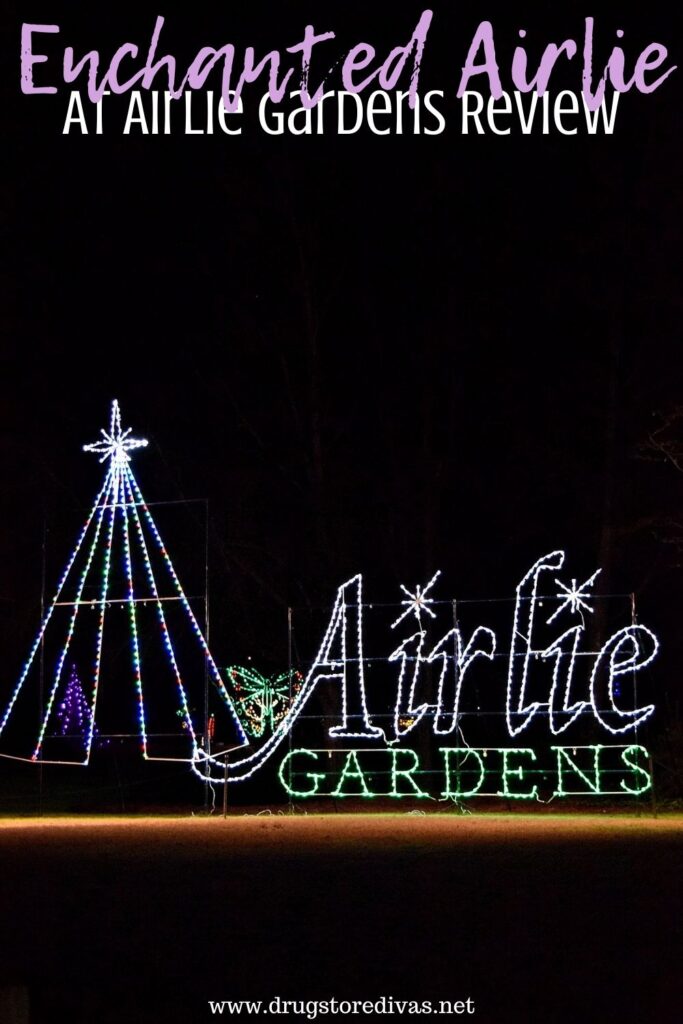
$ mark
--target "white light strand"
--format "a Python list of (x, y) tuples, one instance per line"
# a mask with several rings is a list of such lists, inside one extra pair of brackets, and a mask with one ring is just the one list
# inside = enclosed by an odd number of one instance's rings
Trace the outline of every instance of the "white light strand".
[[(147, 734), (142, 677), (142, 672), (137, 625), (137, 610), (136, 606), (132, 564), (129, 521), (130, 517), (126, 507), (121, 517), (123, 535), (128, 601), (128, 609), (132, 649), (132, 655), (138, 710), (138, 725), (141, 741), (143, 757), (147, 756)], [(124, 481), (124, 502), (128, 501), (129, 491)]]
[[(622, 675), (634, 673), (643, 669), (653, 661), (659, 650), (658, 638), (646, 627), (641, 625), (633, 625), (624, 628), (613, 635), (605, 644), (595, 660), (590, 682), (590, 695), (591, 703), (596, 720), (613, 735), (619, 735), (637, 727), (654, 713), (655, 708), (654, 704), (631, 710), (624, 710), (617, 707), (614, 698), (614, 679)], [(614, 717), (623, 724), (615, 727), (611, 725), (604, 712), (599, 706), (596, 693), (599, 675), (608, 658), (608, 671), (607, 694), (610, 706), (607, 714)], [(625, 649), (630, 650), (626, 657), (619, 661), (617, 656)]]
[[(524, 705), (526, 692), (529, 664), (532, 654), (532, 636), (536, 609), (539, 575), (544, 571), (553, 569), (558, 570), (563, 566), (565, 555), (563, 551), (556, 550), (536, 561), (516, 588), (516, 596), (510, 648), (507, 689), (506, 719), (510, 736), (516, 736), (526, 728), (542, 704), (537, 701)], [(528, 613), (523, 624), (521, 611), (523, 603), (528, 603)], [(517, 649), (521, 639), (524, 653), (519, 653)], [(518, 669), (518, 659), (522, 657), (521, 674)], [(529, 596), (524, 592), (531, 583)]]
[[(477, 658), (482, 657), (490, 661), (494, 659), (496, 647), (496, 635), (489, 627), (478, 626), (474, 631), (463, 652), (460, 630), (456, 627), (450, 630), (434, 648), (426, 659), (429, 663), (440, 660), (442, 664), (438, 687), (437, 711), (434, 723), (434, 732), (438, 735), (447, 735), (453, 732), (458, 722), (462, 687), (465, 675)], [(455, 683), (452, 710), (445, 711), (444, 687), (449, 665), (455, 676)], [(446, 644), (452, 639), (455, 645), (455, 654), (449, 654), (446, 649)]]
[(133, 489), (137, 499), (134, 507), (137, 518), (137, 505), (141, 506), (143, 514), (173, 582), (178, 596), (189, 619), (194, 633), (202, 648), (213, 680), (231, 716), (234, 725), (237, 731), (240, 744), (244, 745), (248, 742), (231, 698), (224, 684), (217, 666), (212, 656), (208, 646), (180, 582), (152, 516), (144, 500), (131, 469), (127, 466), (125, 470), (127, 479)]
[[(329, 728), (329, 736), (340, 738), (355, 738), (384, 737), (383, 730), (370, 724), (365, 691), (363, 648), (363, 616), (362, 593), (362, 575), (358, 574), (352, 581), (355, 586), (355, 600), (348, 606), (345, 599), (341, 606), (339, 622), (343, 655), (342, 668), (342, 725)], [(354, 634), (355, 646), (354, 657), (347, 659), (347, 608), (356, 616), (356, 628)], [(351, 665), (356, 677), (352, 691), (359, 699), (360, 706), (349, 712), (349, 691), (348, 666)], [(360, 728), (355, 729), (349, 723), (349, 718), (361, 719)]]
[[(67, 634), (58, 662), (54, 680), (47, 703), (36, 746), (31, 756), (31, 760), (37, 760), (40, 754), (43, 741), (59, 684), (74, 632), (78, 615), (81, 607), (81, 601), (84, 588), (94, 557), (97, 546), (106, 508), (110, 507), (108, 501), (113, 485), (113, 474), (108, 474), (109, 487), (99, 508), (94, 537), (87, 558), (85, 566), (82, 571), (77, 586), (75, 602), (73, 606)], [(86, 750), (86, 757), (84, 763), (88, 764), (89, 756)]]
[[(175, 651), (167, 625), (164, 611), (151, 562), (136, 502), (133, 497), (131, 485), (132, 473), (128, 467), (125, 471), (125, 487), (127, 499), (133, 510), (134, 523), (151, 593), (155, 600), (162, 639), (175, 677), (179, 698), (180, 706), (192, 743), (193, 756), (196, 752), (197, 743), (188, 703), (187, 696), (178, 664)], [(146, 749), (143, 754), (147, 759), (151, 759)]]
[(105, 550), (101, 589), (100, 594), (100, 603), (92, 693), (91, 717), (86, 748), (86, 758), (89, 762), (95, 724), (96, 710), (100, 679), (103, 639), (107, 596), (108, 592), (115, 518), (120, 489), (120, 472), (115, 462), (115, 470), (112, 488), (113, 503), (109, 511), (107, 542)]
[[(585, 711), (590, 707), (590, 701), (578, 700), (571, 704), (569, 702), (579, 644), (584, 631), (583, 626), (576, 626), (569, 629), (554, 641), (540, 656), (545, 659), (554, 659), (552, 683), (549, 704), (549, 725), (553, 735), (558, 735), (564, 731)], [(566, 663), (566, 668), (563, 676), (562, 669)], [(571, 641), (571, 648), (567, 651)]]
[[(420, 631), (407, 638), (388, 657), (389, 662), (400, 661), (400, 667), (397, 685), (397, 695), (394, 711), (394, 732), (397, 738), (407, 735), (423, 718), (429, 707), (426, 702), (415, 708), (415, 694), (422, 661), (421, 653), (425, 637), (425, 631)], [(406, 698), (405, 691), (405, 678), (408, 661), (413, 663), (412, 676), (409, 691)], [(416, 647), (412, 654), (408, 653), (411, 646)]]

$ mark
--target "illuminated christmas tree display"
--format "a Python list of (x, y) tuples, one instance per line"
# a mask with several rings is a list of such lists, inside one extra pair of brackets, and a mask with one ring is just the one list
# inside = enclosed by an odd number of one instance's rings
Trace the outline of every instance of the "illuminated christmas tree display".
[[(130, 428), (122, 430), (119, 402), (112, 402), (109, 430), (102, 430), (100, 439), (82, 449), (97, 455), (106, 468), (103, 484), (80, 532), (0, 721), (2, 756), (47, 763), (89, 763), (105, 671), (106, 637), (111, 633), (118, 639), (123, 629), (127, 638), (126, 681), (120, 679), (119, 669), (106, 680), (111, 706), (118, 710), (123, 704), (145, 760), (196, 760), (203, 740), (204, 723), (197, 720), (207, 678), (227, 715), (229, 738), (239, 745), (245, 741), (244, 730), (206, 642), (205, 637), (131, 467), (129, 453), (147, 446), (147, 440), (132, 437)], [(79, 731), (83, 737), (82, 758), (67, 757), (55, 742)], [(37, 688), (40, 698), (40, 722), (28, 749), (25, 745)], [(163, 758), (152, 753), (151, 740), (164, 734)], [(79, 678), (71, 660), (76, 650), (88, 673)], [(44, 749), (49, 742), (53, 756)]]
[[(75, 665), (72, 665), (68, 683), (62, 700), (57, 711), (57, 718), (61, 735), (85, 739), (89, 733), (91, 724), (91, 710), (82, 688)], [(96, 725), (93, 729), (93, 736), (97, 736), (97, 728)]]

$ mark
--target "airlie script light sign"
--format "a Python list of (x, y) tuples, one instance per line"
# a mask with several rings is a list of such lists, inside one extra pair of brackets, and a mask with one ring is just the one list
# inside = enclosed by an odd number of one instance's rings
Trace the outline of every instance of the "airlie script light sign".
[[(658, 641), (650, 629), (634, 621), (610, 634), (593, 650), (588, 639), (596, 634), (594, 588), (599, 570), (583, 582), (560, 579), (566, 555), (555, 550), (537, 561), (518, 584), (506, 633), (478, 624), (466, 636), (456, 614), (456, 603), (436, 600), (437, 572), (423, 588), (405, 589), (398, 616), (387, 626), (393, 642), (382, 656), (366, 651), (366, 635), (377, 648), (379, 627), (369, 619), (382, 610), (363, 601), (362, 576), (355, 576), (339, 587), (320, 648), (287, 713), (257, 749), (235, 751), (229, 765), (229, 780), (251, 779), (273, 757), (278, 763), (277, 775), (286, 793), (298, 798), (318, 797), (379, 796), (458, 799), (484, 795), (526, 799), (575, 795), (637, 795), (650, 788), (649, 754), (638, 740), (638, 729), (654, 712), (654, 703), (637, 703), (638, 679), (657, 654)], [(217, 776), (224, 759), (200, 751), (194, 764), (197, 774)], [(445, 606), (456, 622), (434, 636)]]

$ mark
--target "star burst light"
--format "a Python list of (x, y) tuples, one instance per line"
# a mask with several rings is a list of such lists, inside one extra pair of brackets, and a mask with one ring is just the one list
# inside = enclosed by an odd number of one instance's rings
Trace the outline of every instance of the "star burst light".
[(415, 593), (411, 593), (403, 584), (400, 585), (401, 589), (406, 595), (406, 599), (401, 601), (401, 605), (406, 606), (405, 609), (396, 620), (392, 623), (391, 628), (393, 629), (408, 615), (412, 612), (415, 616), (419, 625), (421, 625), (421, 612), (427, 612), (432, 618), (436, 618), (435, 614), (428, 605), (434, 604), (434, 599), (425, 597), (442, 572), (438, 569), (429, 582), (422, 588), (418, 584), (415, 589)]
[(128, 452), (148, 445), (147, 439), (139, 439), (130, 437), (131, 427), (122, 432), (119, 402), (115, 399), (112, 403), (109, 432), (101, 428), (101, 439), (96, 442), (82, 446), (85, 452), (93, 452), (101, 456), (99, 462), (104, 463), (107, 459), (111, 459), (114, 465), (120, 467), (131, 461)]
[(583, 608), (592, 614), (594, 610), (586, 601), (589, 596), (588, 591), (593, 585), (602, 569), (597, 569), (592, 576), (578, 586), (575, 578), (571, 580), (571, 586), (567, 586), (557, 579), (553, 580), (563, 593), (556, 596), (561, 603), (556, 610), (547, 620), (547, 624), (553, 622), (565, 608), (569, 608), (573, 614), (580, 614)]

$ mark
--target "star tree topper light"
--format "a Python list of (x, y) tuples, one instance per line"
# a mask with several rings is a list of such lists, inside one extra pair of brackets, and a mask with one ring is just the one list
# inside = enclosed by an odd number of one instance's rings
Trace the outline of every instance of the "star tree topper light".
[(109, 460), (117, 467), (126, 466), (130, 461), (129, 452), (148, 445), (148, 439), (138, 439), (130, 437), (132, 427), (122, 431), (119, 401), (115, 400), (112, 403), (110, 427), (108, 432), (101, 428), (101, 440), (83, 446), (83, 451), (96, 453), (101, 456), (98, 462), (103, 463)]
[[(244, 731), (152, 515), (144, 499), (131, 468), (131, 452), (148, 446), (147, 440), (131, 436), (131, 428), (122, 429), (119, 402), (113, 400), (108, 431), (102, 428), (100, 440), (84, 446), (84, 451), (94, 453), (106, 467), (105, 479), (65, 568), (0, 723), (0, 738), (6, 731), (31, 674), (36, 672), (39, 653), (59, 607), (68, 608), (68, 623), (53, 662), (45, 665), (46, 685), (38, 736), (27, 757), (3, 752), (1, 756), (51, 763), (42, 749), (47, 736), (55, 734), (54, 724), (66, 689), (65, 668), (77, 629), (89, 635), (92, 629), (91, 621), (84, 621), (83, 610), (89, 608), (99, 612), (95, 627), (94, 654), (84, 689), (89, 706), (83, 759), (75, 762), (55, 759), (52, 763), (89, 763), (95, 732), (107, 610), (118, 605), (127, 608), (130, 645), (130, 666), (134, 687), (135, 713), (143, 757), (148, 760), (178, 760), (193, 763), (199, 758), (200, 743), (198, 726), (192, 715), (187, 676), (181, 665), (189, 642), (185, 639), (181, 647), (173, 637), (165, 607), (169, 601), (179, 606), (201, 655), (202, 681), (206, 671), (228, 712), (234, 747), (247, 743)], [(181, 719), (183, 743), (190, 737), (190, 750), (185, 757), (155, 757), (150, 753), (144, 660), (139, 635), (138, 606), (150, 605), (156, 610), (156, 630), (175, 688), (175, 720)], [(116, 556), (125, 582), (123, 597), (117, 598), (110, 593), (113, 560)], [(96, 591), (94, 599), (85, 596), (87, 587)], [(171, 594), (163, 592), (170, 584)]]

